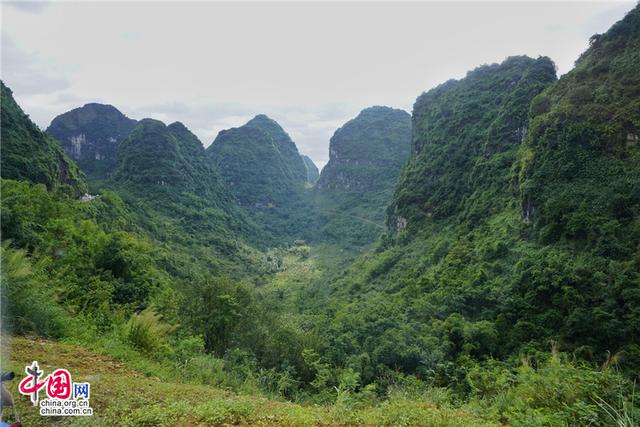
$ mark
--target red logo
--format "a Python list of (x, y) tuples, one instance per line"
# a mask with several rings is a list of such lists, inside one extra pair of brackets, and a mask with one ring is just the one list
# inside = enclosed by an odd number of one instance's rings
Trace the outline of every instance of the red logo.
[(46, 385), (46, 390), (48, 398), (67, 399), (71, 396), (71, 387), (72, 385), (70, 373), (65, 369), (57, 369), (40, 381), (37, 379), (44, 373), (38, 369), (38, 365), (35, 360), (32, 365), (25, 368), (26, 377), (19, 383), (19, 390), (22, 395), (31, 395), (31, 400), (34, 406), (38, 404), (38, 391)]

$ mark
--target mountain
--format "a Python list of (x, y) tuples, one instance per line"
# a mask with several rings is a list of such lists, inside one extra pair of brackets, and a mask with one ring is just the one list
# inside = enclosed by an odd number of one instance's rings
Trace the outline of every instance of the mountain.
[(393, 227), (403, 228), (406, 222), (421, 221), (431, 218), (442, 219), (461, 214), (468, 218), (476, 220), (496, 209), (495, 202), (508, 194), (507, 172), (514, 161), (515, 151), (523, 141), (527, 130), (527, 115), (531, 99), (555, 79), (554, 64), (547, 58), (510, 57), (502, 63), (479, 67), (468, 74), (466, 78), (458, 81), (451, 80), (420, 96), (414, 106), (412, 156), (401, 177), (389, 217)]
[(212, 158), (228, 186), (242, 206), (260, 209), (285, 205), (293, 194), (298, 191), (307, 178), (306, 167), (294, 143), (278, 124), (264, 115), (259, 115), (241, 127), (221, 131), (207, 150), (208, 155)]
[(178, 121), (168, 125), (160, 121), (147, 118), (138, 122), (127, 138), (119, 145), (117, 165), (111, 179), (104, 182), (104, 188), (114, 190), (123, 197), (132, 210), (140, 214), (145, 227), (163, 240), (171, 239), (174, 246), (178, 244), (178, 238), (189, 245), (204, 245), (224, 253), (226, 258), (233, 256), (239, 250), (244, 250), (244, 245), (238, 242), (245, 241), (259, 245), (270, 239), (268, 233), (260, 231), (237, 205), (237, 201), (226, 186), (217, 168), (207, 155), (201, 142), (188, 128)]
[(312, 184), (315, 184), (319, 177), (319, 172), (317, 168), (312, 159), (305, 155), (301, 155), (307, 171), (307, 181)]
[(351, 246), (361, 246), (371, 243), (384, 230), (385, 209), (391, 200), (397, 179), (410, 154), (411, 136), (411, 116), (403, 110), (377, 106), (365, 109), (356, 117), (338, 129), (330, 140), (329, 161), (323, 169), (316, 186), (316, 201), (319, 211), (324, 213), (323, 233), (325, 238)]
[(117, 162), (117, 152), (119, 144), (127, 137), (136, 124), (136, 121), (128, 118), (113, 106), (95, 103), (90, 103), (57, 116), (51, 123), (46, 132), (57, 139), (61, 144), (66, 154), (77, 162), (80, 168), (90, 180), (108, 178), (114, 170)]
[[(412, 122), (412, 155), (402, 172), (388, 211), (387, 232), (374, 248), (329, 282), (312, 289), (304, 298), (326, 307), (332, 320), (329, 345), (332, 360), (368, 360), (358, 371), (365, 382), (386, 370), (401, 370), (462, 393), (477, 386), (479, 371), (469, 366), (522, 357), (538, 358), (552, 345), (593, 366), (610, 363), (609, 355), (615, 354), (616, 367), (637, 379), (640, 302), (640, 146), (637, 142), (640, 116), (640, 75), (637, 71), (640, 48), (640, 6), (606, 32), (591, 38), (591, 45), (568, 74), (556, 81), (554, 64), (547, 58), (510, 57), (500, 64), (480, 66), (461, 80), (451, 80), (419, 96), (414, 106)], [(377, 340), (369, 339), (374, 329)]]
[[(640, 38), (640, 5), (603, 35), (595, 35), (573, 69), (558, 80), (550, 58), (509, 57), (499, 64), (483, 65), (418, 96), (411, 115), (382, 107), (367, 109), (336, 132), (331, 141), (331, 160), (315, 188), (309, 188), (308, 171), (291, 138), (273, 121), (261, 115), (240, 128), (223, 131), (207, 151), (185, 125), (142, 119), (119, 145), (115, 171), (100, 183), (100, 193), (80, 199), (64, 184), (62, 170), (77, 171), (54, 139), (37, 130), (2, 87), (2, 155), (15, 179), (2, 179), (2, 232), (0, 284), (3, 328), (13, 334), (10, 365), (20, 369), (24, 360), (43, 360), (43, 371), (76, 360), (69, 368), (80, 379), (103, 371), (110, 381), (95, 381), (96, 395), (109, 397), (92, 401), (98, 425), (218, 424), (313, 425), (581, 426), (640, 425), (640, 409), (634, 397), (640, 373)], [(25, 420), (43, 424), (37, 408), (24, 399), (16, 401)], [(131, 399), (127, 392), (142, 382), (147, 394)]]
[(256, 116), (251, 120), (247, 122), (245, 126), (257, 128), (267, 133), (272, 139), (287, 167), (292, 179), (297, 182), (304, 181), (307, 179), (307, 170), (303, 160), (298, 151), (296, 144), (292, 141), (290, 137), (278, 123), (265, 115), (261, 114)]
[(400, 170), (408, 158), (411, 134), (411, 117), (406, 111), (385, 107), (376, 106), (365, 109), (355, 118), (348, 122), (335, 132), (330, 141), (330, 154), (329, 161), (322, 171), (317, 186), (318, 190), (334, 190), (356, 192), (379, 191), (387, 190), (394, 185)]
[(640, 240), (638, 221), (640, 209), (640, 76), (637, 69), (640, 57), (640, 7), (636, 6), (624, 19), (616, 24), (605, 34), (591, 36), (589, 49), (577, 60), (575, 68), (554, 85), (534, 99), (530, 111), (529, 127), (518, 165), (517, 189), (524, 222), (531, 223), (538, 239), (546, 243), (568, 242), (580, 249), (591, 250), (607, 258), (618, 259), (631, 258)]
[(57, 141), (40, 130), (23, 111), (14, 100), (12, 91), (1, 81), (1, 112), (2, 134), (1, 178), (17, 180), (25, 180), (35, 183), (41, 183), (46, 185), (48, 189), (53, 189), (62, 185), (71, 185), (76, 193), (82, 193), (86, 191), (86, 185), (75, 163), (66, 156)]
[[(482, 66), (470, 72), (462, 80), (451, 80), (421, 95), (415, 103), (412, 118), (411, 156), (391, 197), (387, 232), (374, 248), (354, 262), (347, 273), (330, 281), (330, 292), (320, 287), (307, 298), (314, 299), (328, 292), (327, 300), (318, 305), (332, 307), (332, 317), (342, 320), (334, 324), (329, 345), (337, 350), (331, 354), (334, 361), (368, 358), (368, 365), (378, 366), (377, 371), (396, 370), (433, 379), (440, 385), (450, 385), (456, 381), (454, 372), (447, 372), (447, 366), (462, 357), (486, 358), (504, 356), (514, 347), (506, 332), (510, 327), (501, 322), (518, 258), (513, 242), (519, 238), (521, 221), (517, 211), (510, 177), (527, 123), (527, 112), (532, 99), (556, 80), (554, 65), (548, 58), (511, 57), (500, 64)], [(369, 370), (360, 370), (361, 377), (372, 379), (375, 374)], [(336, 180), (336, 185), (353, 187), (349, 181)], [(367, 339), (372, 329), (376, 330), (377, 341)]]
[(262, 236), (272, 242), (272, 235), (281, 243), (302, 239), (312, 239), (317, 228), (311, 225), (316, 221), (316, 214), (313, 209), (305, 186), (307, 182), (307, 169), (299, 153), (295, 144), (278, 123), (264, 115), (259, 115), (240, 127), (221, 131), (206, 151), (228, 188), (253, 221), (263, 228)]
[(113, 177), (114, 181), (123, 184), (143, 188), (145, 192), (152, 188), (159, 191), (168, 191), (174, 193), (189, 192), (203, 196), (213, 197), (223, 191), (218, 174), (206, 157), (204, 148), (198, 138), (179, 121), (168, 125), (153, 119), (142, 119), (135, 127), (128, 136), (120, 145), (118, 153), (118, 164)]

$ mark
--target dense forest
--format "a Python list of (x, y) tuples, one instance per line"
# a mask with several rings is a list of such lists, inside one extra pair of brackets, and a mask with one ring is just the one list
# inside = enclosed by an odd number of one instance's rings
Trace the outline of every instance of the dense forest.
[[(412, 425), (631, 426), (640, 424), (640, 407), (635, 389), (640, 375), (640, 5), (604, 34), (595, 34), (572, 70), (559, 78), (550, 57), (511, 56), (499, 64), (483, 65), (418, 96), (411, 113), (387, 107), (369, 107), (335, 131), (329, 146), (329, 163), (320, 171), (277, 122), (261, 114), (240, 127), (221, 131), (208, 148), (184, 125), (147, 118), (133, 121), (112, 105), (89, 104), (57, 116), (44, 132), (22, 110), (4, 82), (1, 88), (2, 325), (18, 347), (30, 345), (21, 336), (42, 338), (111, 357), (148, 379), (220, 389), (298, 405), (232, 407), (222, 401), (189, 413), (190, 408), (158, 402), (93, 416), (97, 424), (164, 425), (202, 424), (321, 425)], [(26, 417), (35, 425), (47, 421)]]

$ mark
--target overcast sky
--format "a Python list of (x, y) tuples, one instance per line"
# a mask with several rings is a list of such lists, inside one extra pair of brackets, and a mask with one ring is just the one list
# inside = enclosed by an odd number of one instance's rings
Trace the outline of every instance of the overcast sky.
[(178, 2), (2, 3), (1, 76), (25, 111), (41, 127), (45, 129), (56, 115), (89, 102), (111, 103), (131, 118), (153, 117), (168, 122), (181, 121), (197, 134), (205, 146), (210, 144), (220, 130), (241, 125), (255, 115), (263, 112), (279, 122), (292, 137), (301, 152), (308, 155), (321, 167), (328, 159), (328, 141), (335, 130), (370, 105), (388, 105), (410, 111), (417, 95), (451, 78), (460, 78), (480, 64), (498, 62), (511, 55), (549, 56), (556, 62), (560, 74), (569, 71), (592, 34), (604, 32), (636, 4), (632, 2), (508, 3), (230, 3)]

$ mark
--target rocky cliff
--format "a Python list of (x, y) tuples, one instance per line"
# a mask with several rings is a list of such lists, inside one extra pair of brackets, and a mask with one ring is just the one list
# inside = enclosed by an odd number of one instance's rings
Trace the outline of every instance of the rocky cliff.
[(319, 177), (319, 171), (316, 166), (312, 159), (305, 155), (301, 155), (307, 171), (307, 181), (312, 184), (315, 184)]
[(113, 172), (116, 166), (118, 146), (129, 134), (136, 124), (136, 121), (128, 118), (113, 106), (95, 103), (90, 103), (57, 116), (48, 128), (47, 133), (57, 139), (61, 144), (66, 154), (77, 162), (80, 168), (90, 180), (108, 178)]

